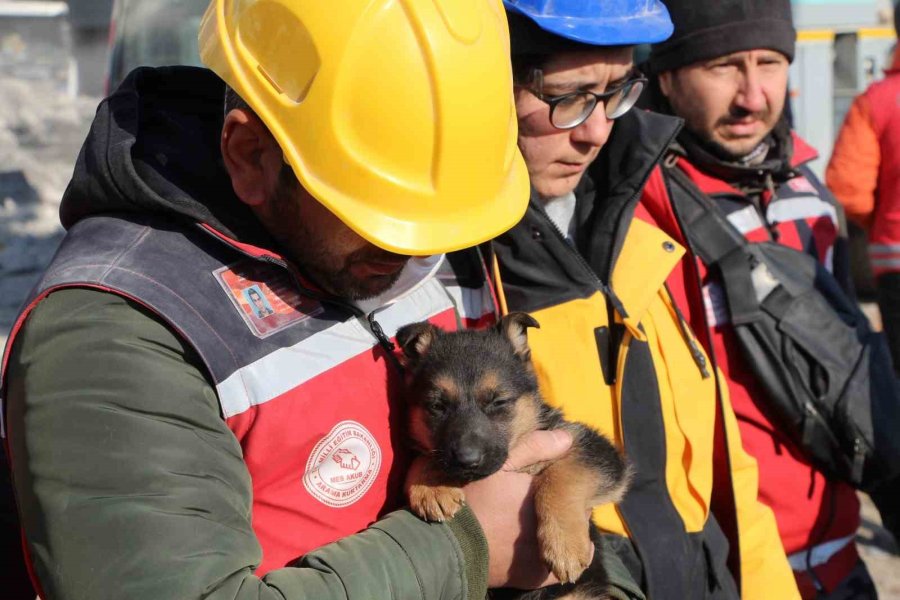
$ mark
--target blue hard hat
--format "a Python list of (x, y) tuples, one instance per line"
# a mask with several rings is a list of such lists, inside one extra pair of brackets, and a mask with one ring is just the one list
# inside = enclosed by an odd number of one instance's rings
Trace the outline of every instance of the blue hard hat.
[(544, 31), (584, 44), (606, 46), (647, 44), (660, 42), (671, 36), (673, 27), (668, 10), (660, 0), (503, 0), (506, 10), (523, 15), (534, 21)]

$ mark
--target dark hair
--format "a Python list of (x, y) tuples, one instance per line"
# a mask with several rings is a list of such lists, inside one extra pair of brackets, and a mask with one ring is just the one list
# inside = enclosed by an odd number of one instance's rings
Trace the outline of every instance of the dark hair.
[(252, 297), (254, 295), (262, 300), (262, 296), (259, 291), (255, 288), (251, 288), (247, 291), (248, 297)]
[(528, 83), (533, 69), (542, 69), (552, 56), (562, 53), (616, 48), (622, 46), (599, 44), (590, 44), (573, 40), (543, 29), (531, 18), (507, 9), (506, 13), (509, 27), (511, 58), (514, 81), (519, 84)]
[(248, 103), (232, 88), (226, 84), (224, 98), (224, 114), (227, 114), (233, 110), (238, 109), (254, 112)]
[(519, 54), (511, 56), (513, 79), (516, 84), (529, 84), (532, 74), (535, 69), (542, 69), (550, 57), (548, 54)]

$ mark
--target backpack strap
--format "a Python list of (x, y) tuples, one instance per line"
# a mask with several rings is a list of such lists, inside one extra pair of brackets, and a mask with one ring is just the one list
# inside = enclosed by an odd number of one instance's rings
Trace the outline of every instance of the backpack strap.
[(690, 177), (671, 160), (665, 160), (664, 171), (684, 194), (670, 194), (673, 206), (683, 220), (686, 229), (685, 235), (690, 237), (691, 242), (702, 259), (709, 265), (717, 263), (725, 256), (736, 250), (748, 246), (747, 239), (728, 220), (705, 193), (703, 193)]
[(761, 308), (754, 284), (754, 270), (760, 265), (746, 238), (733, 225), (709, 197), (671, 160), (665, 160), (665, 172), (682, 193), (669, 193), (673, 207), (683, 223), (685, 236), (689, 239), (692, 247), (707, 265), (718, 269), (725, 292), (725, 296), (732, 323), (736, 325), (753, 322), (761, 318)]

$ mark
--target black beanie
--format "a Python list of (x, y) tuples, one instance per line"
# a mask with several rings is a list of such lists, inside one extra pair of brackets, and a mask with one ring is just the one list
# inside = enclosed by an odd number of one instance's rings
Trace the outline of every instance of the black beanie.
[(653, 46), (649, 60), (652, 71), (657, 73), (741, 51), (763, 48), (778, 51), (792, 61), (794, 57), (796, 33), (793, 24), (790, 0), (663, 0), (669, 11), (675, 28), (673, 36), (666, 41)]

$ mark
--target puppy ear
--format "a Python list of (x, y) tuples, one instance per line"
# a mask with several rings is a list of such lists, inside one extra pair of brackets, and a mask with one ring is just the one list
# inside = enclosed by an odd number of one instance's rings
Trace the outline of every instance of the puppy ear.
[(412, 364), (426, 354), (432, 342), (439, 333), (438, 328), (427, 322), (420, 322), (407, 325), (398, 330), (396, 337), (397, 342), (407, 360)]
[(522, 312), (512, 312), (501, 319), (497, 326), (500, 333), (506, 336), (513, 346), (516, 354), (523, 359), (527, 359), (531, 356), (527, 341), (527, 330), (529, 327), (540, 328), (539, 323), (532, 317), (526, 313)]

